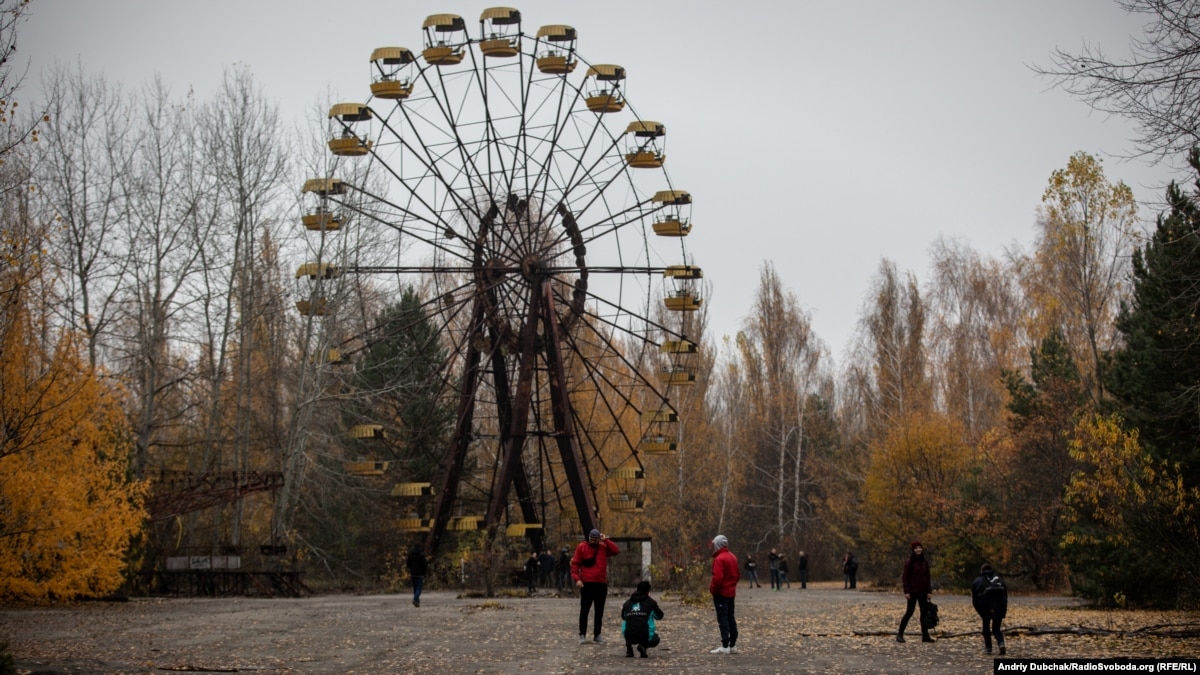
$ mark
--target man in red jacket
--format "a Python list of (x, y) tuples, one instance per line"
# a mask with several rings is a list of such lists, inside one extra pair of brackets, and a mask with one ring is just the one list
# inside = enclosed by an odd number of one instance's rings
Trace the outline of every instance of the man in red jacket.
[(603, 644), (606, 640), (601, 636), (603, 612), (607, 594), (607, 559), (618, 554), (619, 550), (616, 544), (597, 529), (592, 529), (587, 540), (578, 544), (571, 562), (571, 572), (577, 588), (581, 589), (581, 607), (579, 619), (579, 644), (587, 643), (587, 623), (590, 608), (595, 605), (595, 614), (593, 630), (593, 642)]
[(735, 600), (737, 584), (740, 578), (738, 561), (729, 549), (727, 538), (723, 535), (718, 535), (710, 542), (713, 550), (712, 577), (709, 590), (712, 595), (723, 646), (710, 650), (714, 654), (737, 654), (738, 630), (735, 615)]

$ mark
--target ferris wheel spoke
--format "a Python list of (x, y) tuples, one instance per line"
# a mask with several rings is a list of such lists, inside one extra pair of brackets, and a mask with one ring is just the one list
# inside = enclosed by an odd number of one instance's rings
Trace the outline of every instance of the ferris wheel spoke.
[(400, 214), (406, 216), (405, 220), (398, 224), (367, 211), (353, 204), (342, 202), (338, 205), (371, 221), (395, 230), (400, 233), (411, 237), (444, 254), (469, 261), (469, 257), (456, 248), (445, 245), (438, 238), (439, 230), (431, 229), (427, 233), (405, 225), (413, 221), (436, 227), (439, 223), (404, 208), (381, 196), (375, 195), (364, 189), (350, 186), (363, 194), (376, 200), (380, 203), (394, 209)]

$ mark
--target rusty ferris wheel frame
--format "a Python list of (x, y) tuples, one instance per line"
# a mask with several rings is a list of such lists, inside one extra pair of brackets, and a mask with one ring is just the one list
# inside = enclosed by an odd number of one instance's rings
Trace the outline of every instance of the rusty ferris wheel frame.
[(426, 289), (425, 316), (436, 324), (447, 358), (442, 367), (444, 400), (454, 399), (455, 418), (436, 484), (393, 491), (432, 500), (427, 517), (407, 520), (406, 531), (425, 534), (425, 553), (435, 554), (448, 531), (506, 526), (543, 549), (544, 525), (551, 514), (577, 523), (579, 533), (597, 527), (602, 514), (637, 512), (643, 507), (644, 456), (677, 450), (670, 388), (695, 381), (688, 362), (697, 347), (686, 338), (692, 314), (702, 304), (695, 281), (702, 276), (683, 245), (690, 230), (690, 194), (673, 186), (665, 169), (665, 124), (639, 119), (625, 97), (625, 68), (610, 64), (588, 64), (576, 52), (576, 30), (553, 24), (527, 34), (515, 8), (485, 9), (476, 36), (457, 15), (434, 15), (425, 20), (423, 50), (383, 47), (371, 54), (371, 96), (363, 103), (339, 103), (329, 110), (329, 147), (339, 164), (338, 177), (309, 181), (305, 189), (318, 200), (304, 222), (323, 237), (334, 237), (345, 222), (396, 236), (403, 260), (306, 265), (298, 274), (316, 280), (300, 311), (324, 315), (323, 284), (338, 274), (385, 274)]

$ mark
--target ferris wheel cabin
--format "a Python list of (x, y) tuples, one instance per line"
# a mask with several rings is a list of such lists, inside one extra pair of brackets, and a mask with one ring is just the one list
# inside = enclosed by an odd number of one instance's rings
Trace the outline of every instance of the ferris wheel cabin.
[(573, 72), (578, 62), (575, 57), (576, 31), (573, 27), (565, 25), (547, 25), (539, 28), (536, 35), (538, 47), (536, 62), (539, 71), (545, 74), (567, 74)]
[(401, 100), (411, 96), (413, 89), (412, 70), (417, 58), (409, 49), (402, 47), (382, 47), (374, 50), (370, 58), (372, 75), (372, 81), (370, 87), (373, 96), (384, 99)]
[[(302, 194), (315, 196), (316, 202), (302, 216), (302, 224), (307, 230), (318, 231), (334, 231), (340, 229), (342, 225), (341, 218), (329, 207), (327, 196), (332, 195), (340, 195), (345, 193), (345, 187), (341, 180), (332, 178), (316, 178), (307, 180), (302, 186)], [(305, 197), (306, 200), (312, 200), (312, 197)]]
[(353, 125), (370, 120), (372, 116), (370, 108), (360, 103), (340, 103), (332, 106), (328, 114), (330, 122), (328, 146), (332, 154), (339, 156), (360, 156), (368, 154), (372, 146), (371, 141), (362, 138), (355, 134)]
[(653, 224), (653, 229), (656, 235), (668, 237), (680, 237), (687, 236), (691, 231), (690, 216), (690, 207), (692, 200), (688, 192), (681, 190), (667, 190), (658, 192), (652, 197), (652, 202), (659, 205), (659, 208), (663, 211)]
[(658, 122), (648, 121), (636, 121), (629, 124), (625, 133), (625, 158), (630, 167), (637, 168), (661, 168), (665, 162), (665, 125)]
[(465, 54), (465, 47), (469, 42), (465, 22), (461, 16), (450, 14), (438, 14), (427, 17), (423, 25), (425, 37), (422, 55), (427, 63), (437, 66), (454, 65), (461, 63)]
[(599, 64), (589, 68), (584, 80), (584, 88), (586, 105), (591, 111), (601, 113), (620, 112), (625, 106), (625, 100), (621, 88), (621, 84), (626, 77), (626, 71), (622, 66), (610, 64)]
[(484, 10), (480, 18), (480, 35), (479, 50), (487, 57), (513, 57), (520, 53), (520, 31), (521, 15), (518, 10), (508, 7), (495, 7)]

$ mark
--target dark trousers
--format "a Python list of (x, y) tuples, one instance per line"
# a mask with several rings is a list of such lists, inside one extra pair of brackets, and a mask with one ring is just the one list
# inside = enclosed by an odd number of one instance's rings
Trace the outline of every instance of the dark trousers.
[(738, 631), (735, 613), (735, 598), (714, 595), (713, 599), (723, 647), (729, 647), (736, 646)]
[(588, 618), (591, 608), (595, 606), (593, 636), (601, 636), (603, 613), (607, 595), (607, 583), (585, 582), (581, 591), (581, 606), (579, 620), (579, 635), (586, 635)]
[(627, 628), (624, 637), (627, 649), (627, 653), (632, 651), (633, 647), (638, 646), (640, 652), (644, 653), (647, 648), (657, 647), (661, 642), (660, 636), (656, 635), (650, 637), (648, 630), (639, 630)]
[(770, 582), (772, 588), (782, 588), (780, 581), (780, 571), (776, 568), (770, 568)]
[(807, 587), (808, 576), (808, 572), (806, 568), (801, 568), (799, 571), (799, 578), (801, 585), (802, 589)]
[(747, 577), (749, 581), (749, 587), (753, 588), (753, 587), (757, 585), (761, 586), (758, 581), (756, 569), (747, 570)]
[(992, 638), (994, 635), (997, 647), (1003, 647), (1005, 642), (1001, 627), (1002, 617), (986, 616), (982, 616), (982, 631), (985, 648), (989, 651), (992, 649)]
[(557, 571), (557, 586), (559, 591), (567, 590), (572, 587), (569, 568), (565, 568)]
[(899, 628), (898, 635), (903, 636), (908, 623), (914, 612), (914, 609), (918, 604), (920, 608), (920, 621), (922, 637), (929, 638), (928, 631), (924, 625), (924, 618), (927, 611), (928, 593), (911, 593), (907, 601), (906, 612), (901, 621)]

